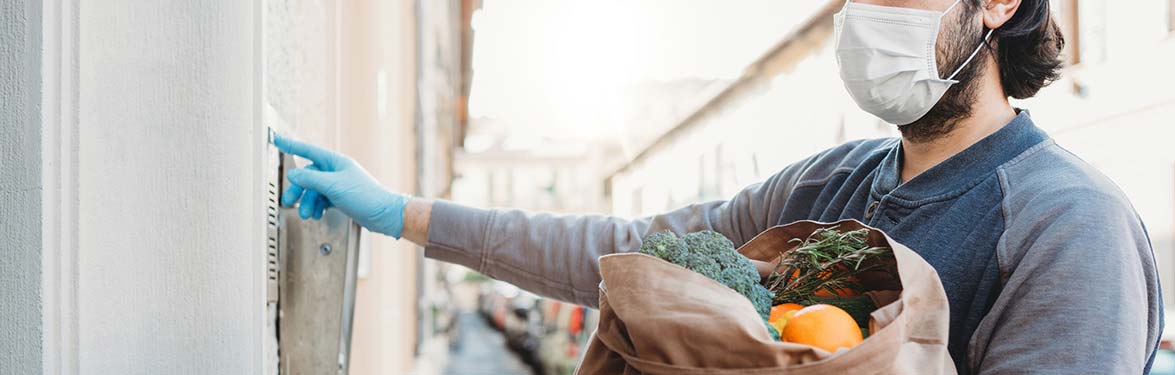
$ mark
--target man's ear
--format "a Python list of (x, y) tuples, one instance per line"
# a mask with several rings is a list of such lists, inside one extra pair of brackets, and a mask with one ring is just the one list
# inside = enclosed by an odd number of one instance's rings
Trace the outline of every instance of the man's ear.
[(983, 11), (983, 18), (984, 26), (989, 29), (996, 29), (1002, 26), (1014, 16), (1021, 4), (1021, 0), (986, 0)]

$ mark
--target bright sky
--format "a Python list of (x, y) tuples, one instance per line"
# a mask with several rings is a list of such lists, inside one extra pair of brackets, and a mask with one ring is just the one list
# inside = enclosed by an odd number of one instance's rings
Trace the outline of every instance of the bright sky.
[(470, 106), (471, 117), (492, 117), (508, 124), (512, 132), (580, 138), (596, 138), (616, 134), (621, 121), (617, 92), (626, 84), (644, 81), (689, 78), (734, 78), (750, 63), (826, 2), (821, 0), (521, 0), (485, 0), (483, 7), (473, 18), (475, 36), (473, 68), (474, 72)]

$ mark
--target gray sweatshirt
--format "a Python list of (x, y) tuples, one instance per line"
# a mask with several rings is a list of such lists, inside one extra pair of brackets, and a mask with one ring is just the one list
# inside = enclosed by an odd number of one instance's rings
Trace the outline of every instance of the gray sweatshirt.
[(459, 264), (541, 295), (589, 306), (598, 304), (598, 257), (612, 253), (637, 251), (644, 236), (667, 229), (679, 233), (709, 229), (722, 233), (739, 246), (772, 226), (808, 219), (828, 222), (852, 218), (882, 230), (926, 259), (939, 273), (950, 303), (951, 328), (948, 348), (960, 373), (1004, 374), (1039, 373), (1140, 374), (1152, 362), (1162, 327), (1162, 310), (1156, 266), (1149, 239), (1142, 222), (1123, 193), (1101, 173), (1056, 144), (1022, 111), (1011, 123), (967, 149), (905, 183), (900, 183), (901, 143), (896, 139), (854, 141), (825, 151), (787, 167), (761, 183), (750, 186), (728, 200), (694, 204), (664, 214), (635, 219), (601, 216), (553, 215), (501, 209), (484, 210), (439, 201), (433, 208), (425, 256)]

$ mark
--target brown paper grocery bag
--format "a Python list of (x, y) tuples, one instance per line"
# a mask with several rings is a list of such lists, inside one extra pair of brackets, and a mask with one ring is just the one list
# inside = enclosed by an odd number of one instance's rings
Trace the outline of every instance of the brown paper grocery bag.
[[(890, 246), (894, 252), (901, 290), (896, 299), (872, 313), (872, 334), (856, 347), (832, 353), (811, 347), (772, 340), (759, 316), (746, 298), (714, 280), (652, 256), (636, 253), (613, 254), (601, 257), (600, 314), (599, 324), (576, 374), (955, 374), (956, 370), (947, 351), (949, 309), (945, 293), (935, 270), (914, 252), (875, 229), (870, 228), (869, 243), (876, 246)], [(739, 252), (752, 259), (770, 261), (797, 245), (788, 241), (794, 238), (805, 238), (817, 228), (836, 226), (843, 231), (869, 228), (854, 219), (835, 223), (799, 222), (768, 229), (740, 248)], [(887, 293), (874, 293), (882, 299)]]

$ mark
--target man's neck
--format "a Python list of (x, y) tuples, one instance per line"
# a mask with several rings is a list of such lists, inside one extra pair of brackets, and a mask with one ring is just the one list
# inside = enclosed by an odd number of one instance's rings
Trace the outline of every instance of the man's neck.
[[(972, 107), (970, 116), (959, 121), (950, 133), (932, 140), (921, 142), (914, 142), (904, 138), (902, 140), (901, 183), (906, 182), (973, 145), (984, 138), (996, 132), (1015, 118), (1016, 112), (1010, 104), (997, 80), (988, 80), (980, 90)], [(984, 76), (991, 77), (990, 71)], [(986, 64), (991, 67), (996, 64)], [(998, 77), (997, 70), (994, 77)]]

